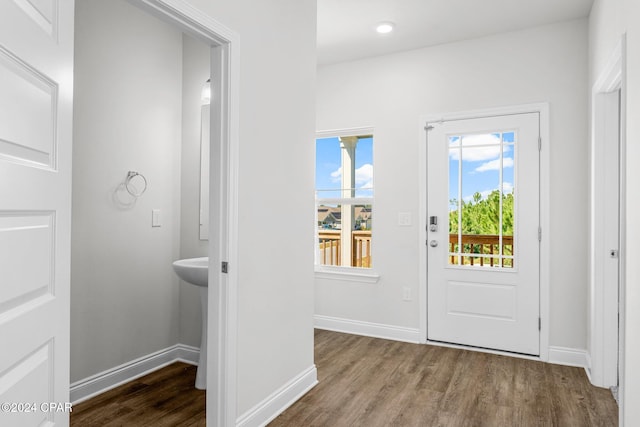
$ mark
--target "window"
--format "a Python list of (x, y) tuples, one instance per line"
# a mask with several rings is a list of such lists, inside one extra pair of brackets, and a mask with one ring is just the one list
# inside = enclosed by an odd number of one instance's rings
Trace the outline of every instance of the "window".
[(514, 268), (514, 202), (515, 198), (514, 185), (514, 155), (517, 136), (515, 131), (460, 135), (448, 135), (449, 152), (449, 264), (465, 266), (485, 266), (507, 268)]
[(352, 267), (365, 269), (372, 267), (373, 171), (373, 136), (369, 134), (320, 138), (316, 140), (316, 264), (322, 266), (331, 266)]

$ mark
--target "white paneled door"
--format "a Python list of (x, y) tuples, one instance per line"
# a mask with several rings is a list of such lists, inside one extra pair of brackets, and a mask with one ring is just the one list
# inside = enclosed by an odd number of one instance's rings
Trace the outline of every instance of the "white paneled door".
[(539, 211), (539, 113), (527, 113), (491, 117), (443, 121), (428, 125), (428, 233), (428, 314), (427, 335), (430, 340), (533, 355), (540, 354)]
[(0, 406), (0, 426), (68, 425), (69, 417), (69, 372), (70, 244), (73, 51), (73, 0), (1, 0), (0, 5)]

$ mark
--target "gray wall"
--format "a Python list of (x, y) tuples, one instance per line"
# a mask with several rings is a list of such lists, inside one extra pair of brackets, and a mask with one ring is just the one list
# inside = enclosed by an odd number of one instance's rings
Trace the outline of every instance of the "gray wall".
[[(551, 240), (551, 312), (550, 345), (579, 349), (586, 348), (587, 292), (587, 151), (587, 22), (583, 19), (526, 30), (362, 60), (318, 67), (317, 130), (325, 130), (369, 126), (374, 127), (374, 160), (375, 180), (373, 265), (381, 277), (377, 285), (316, 278), (315, 295), (315, 313), (319, 315), (417, 329), (419, 325), (419, 244), (419, 195), (418, 146), (423, 142), (419, 120), (421, 116), (540, 102), (550, 102), (551, 168), (551, 229), (544, 232)], [(397, 222), (398, 212), (412, 212), (413, 227), (398, 227)], [(403, 301), (403, 287), (411, 288), (412, 301)]]
[[(181, 188), (180, 259), (199, 257), (208, 255), (207, 247), (209, 242), (199, 240), (200, 174), (201, 92), (203, 86), (210, 74), (210, 48), (203, 43), (185, 35), (183, 35), (183, 72), (182, 101), (183, 110), (182, 127)], [(180, 287), (180, 331), (179, 335), (180, 343), (200, 347), (201, 322), (200, 297), (198, 288), (190, 284), (181, 282)]]
[[(178, 281), (170, 265), (179, 255), (180, 151), (182, 109), (182, 34), (123, 1), (80, 0), (76, 7), (76, 26), (73, 176), (71, 316), (71, 382), (76, 381), (173, 345), (179, 340)], [(132, 201), (128, 193), (117, 189), (130, 170), (138, 171), (148, 179), (147, 191), (132, 206), (122, 206), (117, 200), (128, 203)], [(151, 209), (161, 209), (161, 227), (151, 228)]]

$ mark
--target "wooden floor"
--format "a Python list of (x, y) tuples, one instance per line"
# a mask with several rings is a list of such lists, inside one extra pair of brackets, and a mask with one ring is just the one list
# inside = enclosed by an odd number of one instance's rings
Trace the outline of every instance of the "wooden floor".
[(70, 418), (72, 427), (118, 427), (122, 426), (133, 427), (143, 426), (164, 427), (182, 426), (186, 427), (205, 426), (205, 391), (194, 389), (196, 367), (185, 363), (177, 362), (162, 369), (128, 383), (74, 406)]
[[(271, 423), (271, 427), (283, 426), (300, 427), (380, 426), (499, 427), (551, 426), (565, 427), (617, 426), (617, 406), (609, 390), (597, 388), (590, 385), (583, 369), (560, 366), (516, 358), (434, 346), (411, 344), (318, 330), (316, 334), (315, 359), (318, 370), (319, 384)], [(195, 367), (181, 363), (175, 363), (161, 370), (110, 391), (73, 407), (71, 427), (106, 426), (205, 426), (205, 392), (194, 389)]]
[(617, 406), (609, 390), (591, 386), (583, 369), (556, 365), (516, 358), (427, 345), (418, 345), (318, 330), (315, 336), (315, 359), (318, 370), (319, 384), (306, 395), (273, 421), (269, 426), (368, 426), (485, 426), (490, 427), (555, 426), (564, 427), (617, 426)]

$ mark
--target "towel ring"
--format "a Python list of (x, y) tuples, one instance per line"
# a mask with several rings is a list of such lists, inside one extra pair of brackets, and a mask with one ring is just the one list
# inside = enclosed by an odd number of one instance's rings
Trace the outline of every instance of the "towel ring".
[[(141, 174), (137, 172), (133, 171), (129, 171), (127, 177), (125, 181), (125, 187), (128, 193), (135, 197), (139, 197), (146, 191), (147, 187), (147, 181), (145, 177)], [(140, 177), (143, 181), (144, 184), (141, 190), (137, 191), (136, 187), (130, 183), (136, 177)]]

